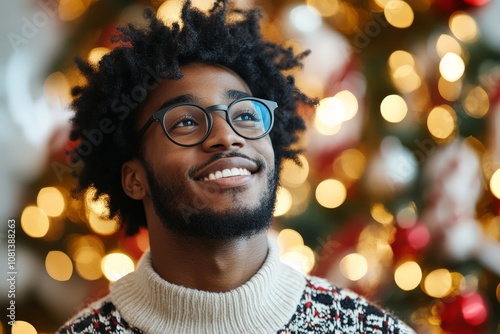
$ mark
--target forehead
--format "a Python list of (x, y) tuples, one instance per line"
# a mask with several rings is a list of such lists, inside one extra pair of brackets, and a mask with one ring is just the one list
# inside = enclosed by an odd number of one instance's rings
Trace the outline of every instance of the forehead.
[(252, 95), (248, 86), (244, 80), (237, 74), (233, 71), (220, 65), (215, 65), (199, 63), (193, 63), (181, 67), (183, 77), (178, 80), (168, 79), (161, 81), (158, 85), (148, 96), (142, 108), (141, 116), (138, 118), (144, 122), (149, 118), (151, 114), (159, 110), (163, 103), (180, 96), (189, 94), (194, 97), (199, 104), (207, 106), (215, 104), (228, 103), (227, 98), (227, 92), (232, 91), (240, 91)]

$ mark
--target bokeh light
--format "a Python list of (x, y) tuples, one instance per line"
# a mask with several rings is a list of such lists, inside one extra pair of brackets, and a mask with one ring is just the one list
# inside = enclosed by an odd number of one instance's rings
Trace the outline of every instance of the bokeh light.
[(436, 107), (432, 109), (428, 116), (427, 121), (427, 126), (430, 133), (435, 137), (439, 139), (445, 139), (451, 136), (454, 132), (456, 128), (456, 113), (453, 108), (447, 105), (442, 105)]
[(339, 0), (327, 0), (329, 1), (321, 0), (307, 0), (307, 5), (313, 7), (321, 16), (325, 17), (329, 17), (334, 15), (339, 12)]
[(457, 40), (452, 37), (452, 36), (445, 34), (441, 34), (439, 38), (437, 39), (436, 44), (436, 50), (438, 54), (441, 58), (446, 54), (450, 52), (455, 54), (460, 55), (463, 53), (462, 48)]
[(452, 288), (452, 275), (448, 270), (443, 268), (444, 269), (437, 269), (431, 272), (425, 277), (424, 282), (424, 292), (430, 296), (436, 298), (442, 298), (446, 296), (451, 292)]
[(294, 247), (293, 247), (288, 250), (280, 255), (280, 261), (286, 264), (304, 274), (306, 274), (310, 272), (314, 266), (315, 262), (315, 257), (314, 253), (311, 248), (305, 245), (299, 245)]
[(357, 114), (359, 106), (356, 96), (351, 92), (348, 90), (343, 90), (335, 94), (334, 98), (338, 99), (342, 104), (344, 106), (345, 114), (343, 121), (347, 121), (351, 119)]
[(40, 209), (44, 211), (47, 216), (52, 217), (56, 217), (60, 216), (63, 212), (65, 208), (65, 199), (63, 195), (60, 190), (55, 187), (43, 187), (39, 192), (37, 198), (37, 205)]
[(401, 96), (393, 94), (385, 97), (381, 102), (380, 111), (383, 118), (387, 121), (391, 123), (398, 123), (402, 121), (406, 116), (408, 111), (408, 107), (405, 101)]
[(328, 179), (323, 181), (317, 186), (316, 191), (316, 199), (321, 206), (328, 208), (334, 208), (338, 207), (343, 204), (345, 200), (347, 195), (347, 191), (343, 183), (335, 179)]
[(475, 21), (471, 16), (464, 12), (456, 12), (451, 15), (449, 22), (449, 27), (452, 32), (460, 41), (465, 42), (473, 42), (477, 39), (478, 35), (478, 27)]
[(497, 198), (500, 199), (500, 169), (497, 169), (493, 174), (490, 180), (489, 184), (491, 193)]
[(290, 160), (284, 161), (281, 173), (281, 180), (284, 185), (292, 187), (297, 187), (304, 183), (307, 179), (309, 174), (309, 164), (306, 158), (302, 155), (298, 155), (298, 158), (302, 166), (297, 165), (294, 161)]
[(90, 0), (60, 0), (59, 2), (58, 11), (59, 15), (59, 19), (63, 21), (70, 21), (75, 20), (84, 14), (90, 4)]
[(172, 0), (167, 0), (161, 4), (157, 11), (157, 17), (161, 20), (167, 25), (172, 26), (173, 23), (178, 23), (181, 29), (183, 24), (180, 18), (181, 16), (182, 4), (180, 1)]
[(384, 14), (389, 24), (397, 28), (407, 28), (411, 26), (413, 22), (414, 18), (414, 13), (412, 9), (409, 4), (403, 1), (397, 0), (391, 0), (385, 5), (384, 10)]
[(328, 126), (334, 127), (340, 125), (344, 120), (346, 116), (346, 112), (345, 107), (341, 100), (335, 97), (328, 97), (321, 100), (316, 110), (316, 117), (318, 121)]
[(394, 216), (388, 211), (386, 210), (385, 206), (381, 203), (375, 203), (371, 206), (370, 211), (371, 215), (374, 220), (383, 225), (388, 225), (392, 224), (394, 220)]
[(109, 235), (113, 234), (118, 231), (120, 226), (118, 222), (114, 219), (105, 219), (99, 216), (93, 212), (88, 213), (88, 222), (91, 229), (95, 232), (101, 235)]
[(439, 64), (439, 71), (442, 76), (448, 81), (452, 82), (456, 81), (461, 78), (464, 73), (465, 69), (465, 64), (462, 58), (458, 54), (451, 52), (447, 52), (442, 58)]
[(453, 82), (451, 82), (442, 77), (440, 77), (438, 81), (438, 90), (441, 96), (448, 101), (455, 101), (460, 97), (462, 88), (462, 84), (461, 80), (457, 80)]
[(362, 255), (357, 253), (351, 253), (342, 258), (339, 264), (339, 268), (341, 273), (348, 279), (352, 281), (358, 281), (366, 275), (368, 271), (368, 262), (366, 258)]
[(59, 251), (50, 251), (47, 255), (45, 261), (45, 267), (48, 274), (54, 279), (58, 281), (66, 281), (70, 279), (72, 275), (73, 271), (73, 265), (71, 260), (68, 255), (63, 252)]
[(28, 322), (20, 320), (16, 320), (14, 325), (11, 328), (11, 334), (36, 334), (38, 333), (34, 326)]
[(23, 211), (21, 215), (21, 226), (24, 232), (29, 236), (33, 238), (39, 238), (44, 237), (47, 233), (49, 229), (50, 225), (49, 219), (45, 212), (39, 208), (35, 206), (27, 206)]
[(301, 246), (304, 245), (303, 237), (296, 231), (295, 230), (286, 228), (280, 231), (277, 238), (277, 242), (279, 246), (281, 252), (283, 253), (297, 246)]
[(481, 118), (485, 116), (489, 110), (490, 106), (489, 97), (487, 93), (483, 88), (479, 86), (475, 86), (466, 93), (462, 100), (462, 105), (466, 113), (470, 116), (476, 118)]
[(410, 291), (418, 287), (422, 279), (422, 271), (420, 267), (416, 262), (412, 261), (408, 261), (403, 263), (397, 267), (394, 274), (394, 278), (396, 283), (399, 288), (405, 291)]
[(133, 271), (134, 271), (135, 267), (134, 263), (130, 257), (120, 252), (112, 253), (107, 255), (102, 259), (101, 263), (101, 267), (102, 271), (107, 279), (112, 282), (116, 281), (122, 277)]
[(103, 47), (95, 47), (97, 48), (93, 48), (89, 53), (87, 58), (88, 58), (89, 63), (95, 66), (97, 66), (100, 61), (104, 55), (105, 55), (111, 51), (109, 48)]
[(351, 181), (360, 179), (365, 171), (366, 165), (366, 159), (362, 152), (356, 149), (347, 149), (341, 153), (339, 157), (334, 161), (333, 167), (333, 171), (335, 175), (342, 175), (346, 178)]
[(101, 263), (102, 257), (101, 253), (95, 248), (89, 246), (85, 247), (82, 247), (77, 250), (74, 256), (75, 265), (75, 269), (79, 276), (87, 280), (96, 280), (102, 277)]
[(275, 217), (281, 216), (287, 214), (290, 209), (292, 206), (293, 200), (290, 191), (283, 187), (279, 187), (277, 191), (276, 198), (277, 198), (276, 203), (274, 214)]

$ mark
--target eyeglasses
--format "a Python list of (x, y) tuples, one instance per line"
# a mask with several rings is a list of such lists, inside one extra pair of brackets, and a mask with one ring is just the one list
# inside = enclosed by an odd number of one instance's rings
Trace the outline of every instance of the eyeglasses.
[(151, 117), (138, 133), (140, 139), (143, 136), (149, 127), (156, 121), (160, 123), (165, 134), (171, 141), (180, 146), (194, 146), (203, 142), (209, 135), (213, 126), (213, 118), (211, 113), (215, 111), (224, 111), (226, 114), (226, 120), (234, 132), (243, 138), (253, 140), (261, 138), (267, 135), (270, 131), (274, 122), (274, 111), (278, 106), (276, 102), (252, 97), (246, 97), (235, 100), (228, 105), (215, 105), (205, 108), (196, 104), (190, 103), (180, 103), (169, 106), (154, 113)]

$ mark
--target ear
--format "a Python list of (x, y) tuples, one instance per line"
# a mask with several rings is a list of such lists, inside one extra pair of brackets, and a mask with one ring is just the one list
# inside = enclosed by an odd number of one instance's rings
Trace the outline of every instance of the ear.
[(148, 192), (149, 192), (147, 180), (145, 171), (140, 161), (136, 159), (132, 159), (123, 163), (121, 170), (122, 182), (122, 186), (126, 194), (133, 199), (140, 200), (144, 199)]

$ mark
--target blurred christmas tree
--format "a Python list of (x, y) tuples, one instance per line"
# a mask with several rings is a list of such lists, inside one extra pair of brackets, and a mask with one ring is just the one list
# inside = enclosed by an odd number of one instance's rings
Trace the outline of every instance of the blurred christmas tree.
[[(322, 98), (315, 111), (303, 110), (310, 127), (303, 141), (308, 150), (302, 155), (303, 169), (291, 164), (285, 165), (273, 229), (281, 246), (283, 261), (302, 271), (326, 277), (338, 285), (349, 287), (388, 307), (421, 333), (499, 333), (500, 322), (500, 40), (495, 21), (500, 13), (500, 2), (484, 0), (311, 0), (291, 5), (283, 0), (254, 3), (263, 7), (266, 13), (262, 28), (268, 38), (285, 43), (297, 50), (309, 49), (313, 51), (301, 72), (296, 74), (298, 85), (310, 95)], [(148, 246), (146, 230), (132, 238), (124, 238), (117, 229), (117, 223), (99, 218), (106, 211), (105, 198), (94, 200), (91, 192), (83, 204), (70, 198), (72, 164), (64, 154), (70, 144), (55, 144), (67, 135), (68, 128), (54, 135), (53, 153), (47, 164), (47, 171), (39, 181), (29, 186), (23, 211), (19, 213), (23, 234), (19, 233), (18, 247), (27, 249), (25, 272), (31, 275), (20, 287), (25, 293), (18, 307), (17, 318), (31, 324), (40, 331), (52, 331), (85, 303), (106, 293), (107, 284), (133, 269), (133, 265)], [(70, 30), (66, 45), (54, 61), (45, 84), (49, 91), (64, 89), (81, 81), (71, 62), (75, 55), (86, 56), (95, 63), (112, 48), (109, 39), (118, 25), (133, 20), (140, 23), (142, 7), (148, 5), (158, 9), (158, 15), (168, 21), (177, 18), (179, 5), (176, 1), (102, 1), (63, 1), (58, 8), (61, 24)], [(211, 7), (202, 1), (192, 1), (202, 9)]]

